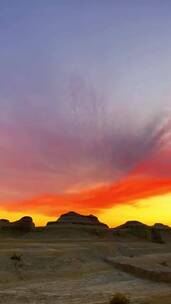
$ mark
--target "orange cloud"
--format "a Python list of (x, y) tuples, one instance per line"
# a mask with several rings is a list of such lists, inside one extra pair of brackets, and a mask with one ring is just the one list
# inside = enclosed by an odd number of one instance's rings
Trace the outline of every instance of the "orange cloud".
[(87, 213), (91, 212), (97, 213), (102, 209), (109, 208), (119, 204), (130, 203), (136, 202), (138, 200), (156, 196), (165, 194), (171, 192), (171, 179), (159, 179), (139, 177), (129, 177), (124, 180), (112, 185), (88, 190), (77, 193), (58, 195), (44, 195), (27, 200), (14, 203), (9, 203), (0, 207), (12, 212), (32, 212), (44, 215), (51, 216), (57, 216), (62, 213), (70, 210), (74, 210), (80, 212)]
[(25, 212), (48, 216), (57, 216), (62, 213), (71, 210), (84, 213), (97, 213), (104, 209), (109, 208), (121, 204), (132, 204), (140, 200), (171, 193), (171, 150), (169, 145), (170, 139), (170, 132), (167, 132), (164, 138), (162, 137), (161, 148), (154, 151), (139, 163), (127, 177), (110, 185), (73, 193), (66, 193), (58, 195), (54, 195), (46, 194), (22, 201), (5, 203), (0, 204), (1, 209), (11, 212)]

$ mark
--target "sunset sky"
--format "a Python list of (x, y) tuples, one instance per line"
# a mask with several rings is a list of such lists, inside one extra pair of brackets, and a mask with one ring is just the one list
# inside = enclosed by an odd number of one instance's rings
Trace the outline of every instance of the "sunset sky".
[(28, 0), (0, 0), (0, 218), (15, 220), (24, 215), (31, 215), (38, 226), (55, 219), (61, 214), (72, 210), (84, 214), (94, 214), (109, 225), (115, 226), (129, 220), (139, 220), (148, 224), (159, 222), (171, 225), (171, 0), (123, 0), (119, 1), (111, 0)]

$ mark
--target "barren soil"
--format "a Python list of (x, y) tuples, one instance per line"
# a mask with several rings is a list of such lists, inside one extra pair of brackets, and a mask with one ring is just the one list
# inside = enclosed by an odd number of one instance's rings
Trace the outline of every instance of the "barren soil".
[[(112, 260), (133, 265), (146, 269), (152, 269), (157, 272), (164, 271), (171, 272), (171, 245), (150, 243), (151, 242), (119, 241), (107, 241), (103, 240), (99, 241), (76, 240), (78, 241), (57, 240), (53, 240), (14, 238), (2, 238), (0, 241), (0, 303), (17, 304), (23, 304), (27, 303), (32, 304), (84, 304), (107, 304), (112, 296), (118, 291), (128, 295), (131, 299), (131, 303), (167, 304), (171, 304), (171, 283), (155, 282), (154, 280), (143, 278), (137, 273), (135, 274), (116, 267), (108, 261)], [(10, 258), (15, 254), (19, 256), (22, 254), (20, 262)]]

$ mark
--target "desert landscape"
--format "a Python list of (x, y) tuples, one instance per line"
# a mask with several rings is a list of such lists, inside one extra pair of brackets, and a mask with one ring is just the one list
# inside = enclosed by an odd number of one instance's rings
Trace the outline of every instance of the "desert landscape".
[(16, 0), (0, 0), (0, 304), (171, 304), (171, 0)]
[(93, 304), (107, 304), (117, 292), (121, 293), (130, 299), (130, 303), (171, 304), (171, 228), (158, 223), (152, 227), (133, 221), (116, 228), (112, 229), (99, 222), (96, 216), (83, 216), (73, 212), (62, 215), (56, 222), (49, 222), (46, 227), (35, 227), (31, 217), (25, 217), (16, 222), (10, 222), (6, 220), (0, 220), (0, 303), (18, 304), (22, 303), (42, 303), (80, 304), (84, 303)]

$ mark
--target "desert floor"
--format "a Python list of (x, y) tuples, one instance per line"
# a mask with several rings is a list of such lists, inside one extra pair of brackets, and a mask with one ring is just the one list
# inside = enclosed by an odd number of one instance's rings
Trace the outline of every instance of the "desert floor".
[[(134, 241), (122, 241), (118, 240), (110, 241), (77, 240), (73, 241), (69, 240), (45, 240), (17, 238), (2, 238), (0, 241), (0, 303), (17, 304), (23, 303), (42, 304), (72, 304), (107, 304), (112, 296), (117, 292), (121, 292), (127, 295), (131, 298), (131, 303), (167, 304), (171, 304), (171, 283), (157, 282), (141, 277), (138, 272), (134, 274), (120, 270), (111, 263), (117, 262), (129, 263), (138, 267), (158, 272), (171, 273), (171, 245)], [(10, 258), (15, 254), (19, 256), (22, 254), (20, 262)]]

